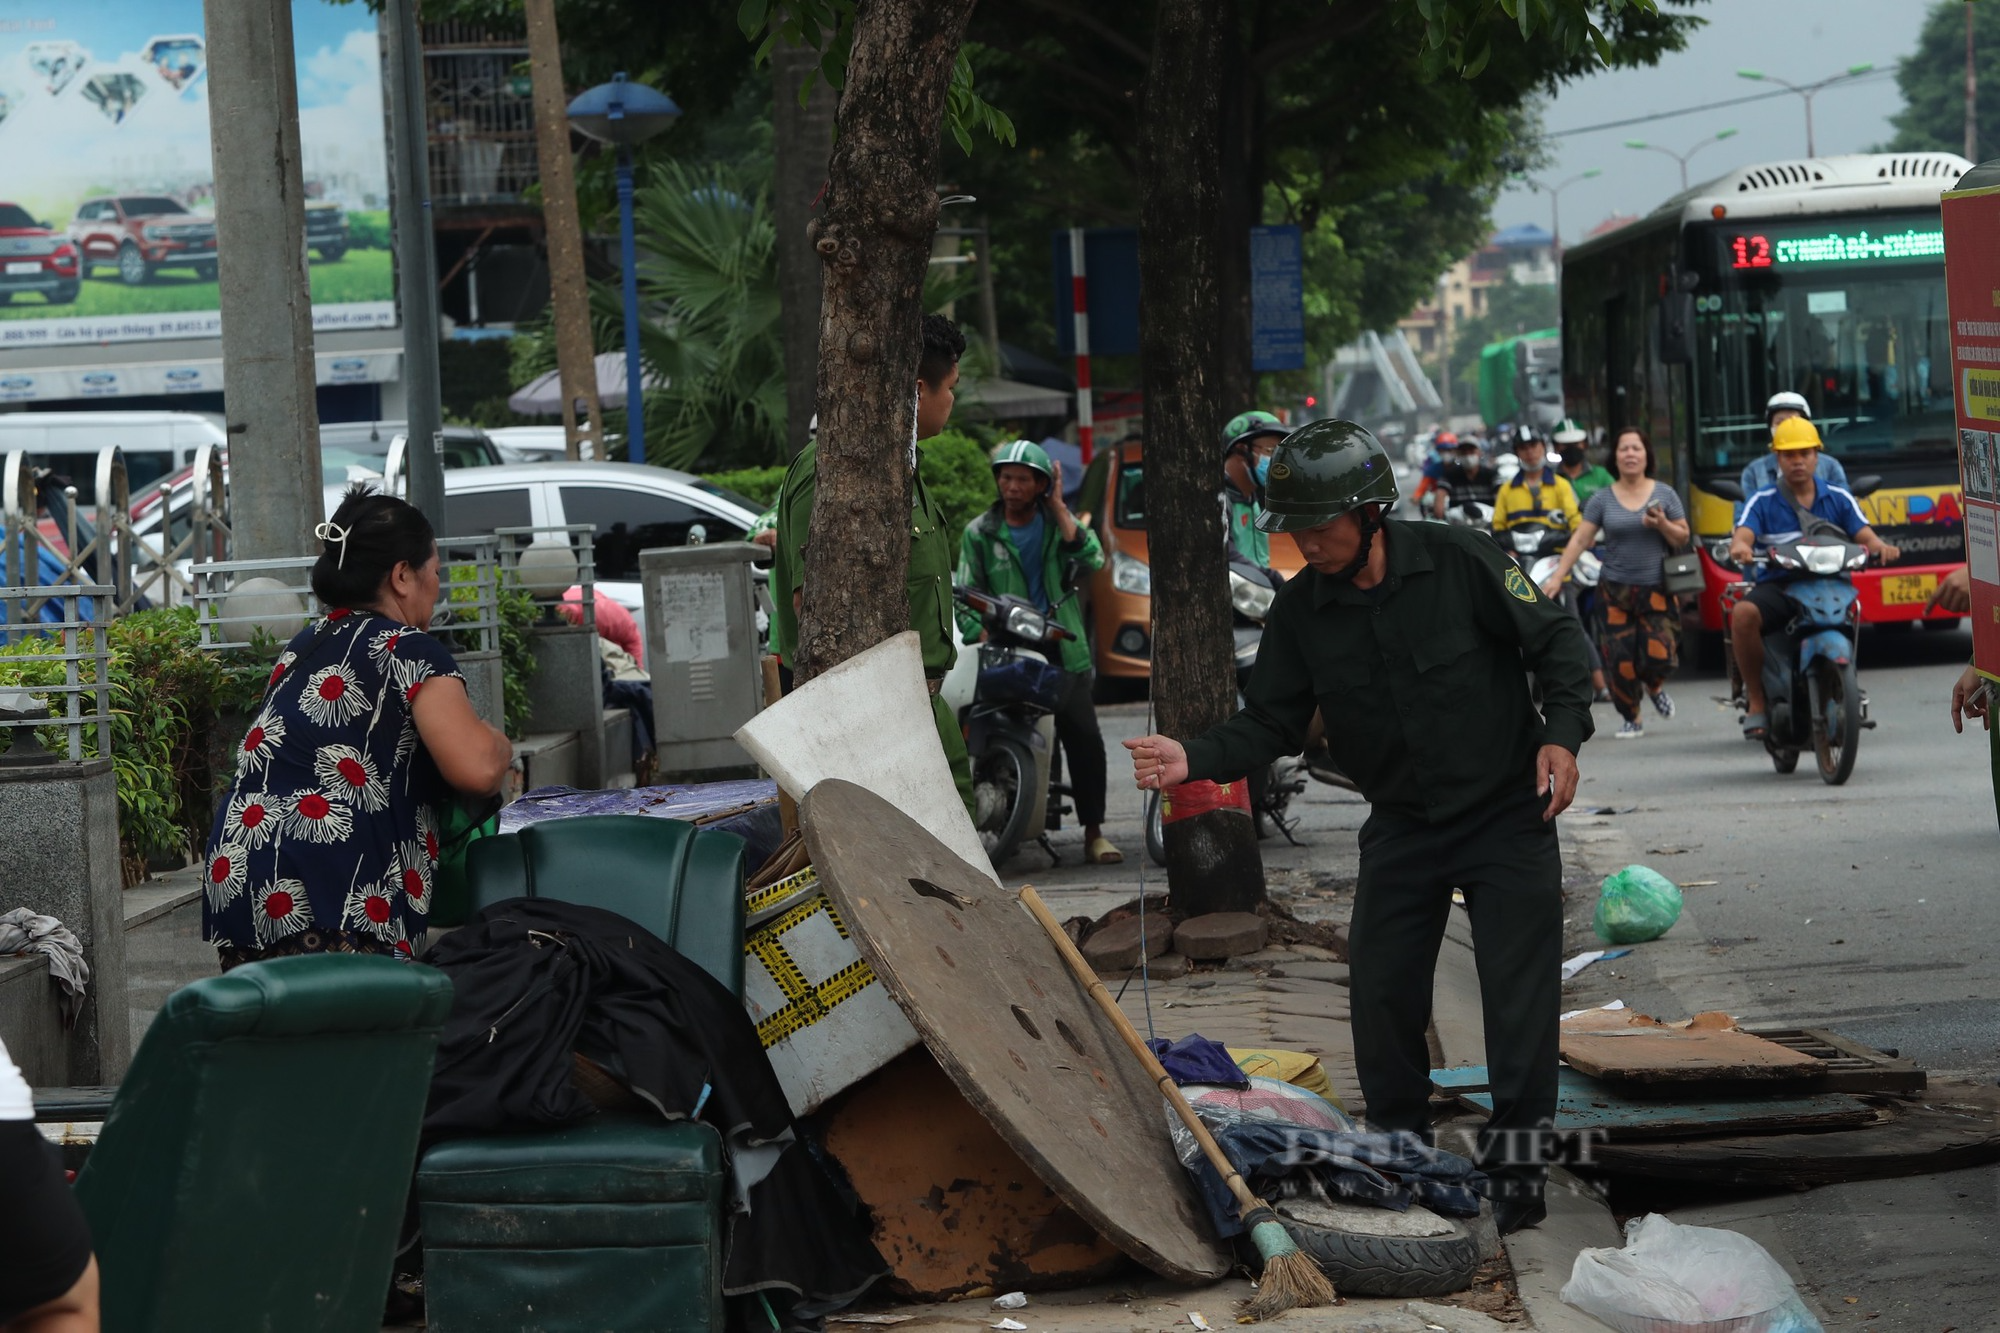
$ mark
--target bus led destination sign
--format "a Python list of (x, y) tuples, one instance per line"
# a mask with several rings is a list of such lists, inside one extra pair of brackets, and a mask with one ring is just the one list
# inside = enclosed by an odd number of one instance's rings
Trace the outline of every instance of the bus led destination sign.
[(1910, 226), (1885, 228), (1841, 227), (1726, 233), (1722, 236), (1725, 266), (1733, 271), (1798, 269), (1905, 262), (1939, 262), (1944, 254), (1942, 226), (1928, 222)]

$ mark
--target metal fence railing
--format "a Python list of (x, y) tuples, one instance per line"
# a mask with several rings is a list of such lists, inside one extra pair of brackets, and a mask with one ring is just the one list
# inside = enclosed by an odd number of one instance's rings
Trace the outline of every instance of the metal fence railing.
[[(594, 584), (594, 526), (589, 524), (504, 527), (496, 530), (502, 576), (509, 584), (526, 590), (546, 609), (561, 601), (569, 586), (581, 587), (581, 625), (595, 629)], [(574, 571), (553, 552), (566, 549), (574, 564)]]
[[(105, 632), (111, 587), (88, 584), (57, 588), (0, 586), (0, 611), (5, 613), (6, 654), (0, 657), (0, 727), (9, 741), (0, 765), (43, 762), (64, 757), (74, 761), (88, 757), (109, 758), (112, 747), (108, 644)], [(59, 736), (56, 750), (45, 749), (44, 738)], [(86, 732), (95, 732), (86, 745)]]
[(529, 52), (523, 35), (500, 35), (458, 24), (430, 24), (424, 31), (424, 70), (429, 119), (428, 149), (432, 197), (440, 205), (469, 205), (519, 202), (539, 177), (531, 91), (525, 67)]

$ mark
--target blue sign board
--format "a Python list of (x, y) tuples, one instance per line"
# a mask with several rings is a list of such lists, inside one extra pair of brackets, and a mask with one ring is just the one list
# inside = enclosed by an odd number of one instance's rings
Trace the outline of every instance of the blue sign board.
[(1253, 370), (1260, 372), (1300, 370), (1306, 366), (1301, 235), (1299, 226), (1286, 224), (1252, 227), (1249, 240), (1251, 264)]
[[(1088, 228), (1084, 240), (1087, 313), (1089, 317), (1090, 349), (1093, 355), (1136, 355), (1139, 351), (1139, 272), (1136, 228)], [(1051, 236), (1053, 265), (1055, 323), (1062, 355), (1075, 355), (1069, 231), (1057, 229)]]

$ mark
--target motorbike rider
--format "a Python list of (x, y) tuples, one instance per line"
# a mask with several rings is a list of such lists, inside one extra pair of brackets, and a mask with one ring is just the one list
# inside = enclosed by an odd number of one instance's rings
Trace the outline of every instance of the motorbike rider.
[[(935, 726), (956, 787), (969, 813), (974, 809), (970, 761), (959, 722), (938, 696), (943, 680), (957, 656), (952, 626), (952, 558), (946, 516), (930, 490), (921, 448), (910, 450), (912, 532), (907, 580), (911, 628), (919, 634)], [(796, 651), (805, 554), (817, 481), (815, 440), (804, 448), (789, 467), (780, 486), (769, 588), (771, 599), (770, 645), (789, 681)], [(951, 415), (965, 338), (955, 325), (941, 315), (925, 315), (921, 325), (922, 346), (916, 384), (916, 438), (923, 441), (942, 432)]]
[(1588, 502), (1591, 496), (1614, 481), (1612, 473), (1602, 465), (1591, 463), (1588, 451), (1588, 434), (1572, 419), (1565, 419), (1554, 432), (1552, 438), (1558, 457), (1559, 470), (1569, 482), (1580, 507)]
[(1515, 476), (1498, 488), (1494, 502), (1493, 530), (1497, 533), (1520, 527), (1542, 527), (1566, 536), (1581, 523), (1578, 500), (1568, 480), (1548, 461), (1544, 441), (1530, 430), (1517, 442), (1515, 452), (1520, 467)]
[[(1777, 487), (1781, 474), (1774, 453), (1763, 453), (1752, 460), (1741, 472), (1739, 483), (1746, 499), (1759, 491)], [(1802, 394), (1782, 390), (1771, 397), (1766, 404), (1767, 428), (1773, 431), (1783, 421), (1800, 418), (1810, 420), (1810, 406)], [(1841, 463), (1822, 449), (1817, 458), (1815, 475), (1820, 484), (1848, 488), (1848, 478)], [(1741, 521), (1741, 510), (1736, 517)]]
[[(1478, 1148), (1503, 1234), (1541, 1220), (1547, 1136), (1555, 1113), (1563, 906), (1556, 818), (1576, 794), (1576, 751), (1593, 732), (1583, 630), (1484, 535), (1452, 526), (1384, 518), (1399, 496), (1389, 458), (1371, 432), (1350, 422), (1327, 418), (1302, 427), (1279, 445), (1270, 470), (1263, 527), (1289, 534), (1308, 567), (1277, 591), (1241, 712), (1186, 744), (1159, 734), (1128, 741), (1139, 787), (1159, 790), (1197, 779), (1227, 780), (1299, 751), (1315, 707), (1323, 711), (1332, 755), (1374, 808), (1360, 835), (1359, 881), (1351, 925), (1351, 1007), (1357, 1072), (1373, 1127), (1430, 1135), (1428, 1026), (1435, 966), (1455, 887), (1464, 891), (1478, 957), (1494, 1110)], [(1537, 714), (1525, 676), (1534, 672), (1544, 701)]]
[[(1063, 500), (1061, 468), (1041, 446), (1019, 439), (998, 449), (991, 463), (999, 499), (968, 525), (961, 539), (957, 582), (995, 595), (1012, 595), (1028, 600), (1072, 635), (1061, 646), (1061, 663), (1067, 679), (1052, 718), (1069, 770), (1077, 820), (1083, 826), (1086, 864), (1113, 864), (1123, 861), (1122, 852), (1101, 833), (1106, 807), (1107, 761), (1093, 701), (1094, 670), (1079, 600), (1067, 592), (1073, 574), (1101, 569), (1105, 559), (1097, 534), (1077, 521)], [(977, 617), (962, 612), (960, 621), (968, 634), (980, 633)]]
[(1455, 442), (1452, 460), (1440, 467), (1439, 488), (1432, 495), (1434, 517), (1441, 519), (1445, 517), (1448, 505), (1475, 503), (1494, 504), (1498, 479), (1496, 472), (1487, 467), (1478, 441), (1468, 436)]
[(1409, 498), (1413, 508), (1421, 513), (1426, 496), (1440, 489), (1442, 472), (1449, 452), (1456, 449), (1459, 440), (1454, 432), (1439, 430), (1434, 433), (1430, 448), (1420, 470), (1420, 477)]
[(1234, 416), (1223, 428), (1224, 503), (1230, 541), (1234, 550), (1259, 568), (1269, 568), (1268, 537), (1255, 525), (1261, 509), (1265, 478), (1275, 446), (1288, 430), (1273, 413), (1252, 409)]
[(1740, 569), (1751, 572), (1752, 590), (1732, 609), (1730, 627), (1732, 646), (1745, 693), (1746, 713), (1742, 727), (1745, 738), (1762, 742), (1768, 733), (1763, 675), (1765, 626), (1782, 626), (1793, 616), (1781, 586), (1791, 575), (1771, 565), (1752, 566), (1755, 550), (1813, 535), (1816, 530), (1834, 530), (1863, 547), (1882, 564), (1899, 558), (1900, 549), (1882, 540), (1869, 525), (1854, 496), (1845, 487), (1821, 482), (1816, 473), (1823, 444), (1811, 421), (1802, 414), (1780, 421), (1773, 431), (1772, 453), (1780, 478), (1778, 484), (1750, 495), (1730, 543), (1729, 558)]

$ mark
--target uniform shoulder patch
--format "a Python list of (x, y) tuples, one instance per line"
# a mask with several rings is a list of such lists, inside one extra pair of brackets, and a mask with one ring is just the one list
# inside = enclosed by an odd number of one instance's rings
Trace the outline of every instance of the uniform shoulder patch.
[(1523, 572), (1516, 566), (1508, 569), (1503, 578), (1504, 586), (1511, 595), (1524, 602), (1533, 603), (1536, 599), (1536, 591)]

